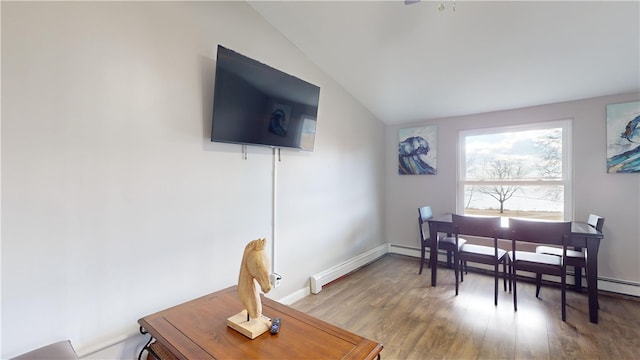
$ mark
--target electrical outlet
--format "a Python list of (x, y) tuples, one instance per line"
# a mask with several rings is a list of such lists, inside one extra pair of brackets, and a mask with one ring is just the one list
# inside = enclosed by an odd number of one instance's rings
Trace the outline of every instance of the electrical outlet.
[(272, 288), (276, 288), (279, 287), (282, 279), (281, 275), (280, 275), (276, 273), (272, 273), (271, 275), (270, 273), (270, 281)]

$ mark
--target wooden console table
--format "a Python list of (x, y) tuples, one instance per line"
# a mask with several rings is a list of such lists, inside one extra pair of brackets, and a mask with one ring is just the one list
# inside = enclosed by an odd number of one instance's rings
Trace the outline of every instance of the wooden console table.
[[(178, 359), (371, 359), (378, 358), (383, 346), (376, 342), (369, 340), (272, 300), (262, 296), (263, 314), (270, 318), (281, 318), (281, 331), (274, 335), (267, 332), (252, 340), (226, 326), (227, 318), (241, 311), (243, 307), (237, 295), (237, 286), (233, 286), (144, 317), (138, 320), (142, 331), (148, 332), (158, 342)], [(148, 343), (143, 352), (149, 347)]]

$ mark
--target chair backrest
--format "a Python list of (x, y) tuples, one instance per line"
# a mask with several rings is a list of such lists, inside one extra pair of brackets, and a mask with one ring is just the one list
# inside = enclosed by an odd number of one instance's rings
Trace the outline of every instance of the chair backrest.
[(485, 217), (467, 216), (452, 214), (452, 225), (454, 234), (458, 235), (458, 234), (482, 237), (491, 238), (497, 238), (501, 222), (501, 217)]
[(525, 242), (558, 245), (565, 245), (565, 239), (571, 234), (571, 222), (552, 222), (529, 220), (513, 219), (509, 219), (509, 230), (512, 240)]
[(421, 241), (425, 241), (425, 240), (429, 239), (429, 232), (425, 238), (425, 233), (423, 228), (423, 224), (433, 217), (432, 210), (430, 206), (423, 206), (418, 209), (419, 216), (418, 217), (418, 221), (420, 233), (420, 237)]
[(432, 210), (430, 206), (423, 206), (418, 209), (419, 215), (419, 220), (421, 224), (432, 218), (433, 216)]
[(604, 223), (604, 218), (598, 215), (592, 214), (590, 214), (587, 222), (590, 226), (594, 227), (597, 231), (602, 232), (603, 227)]

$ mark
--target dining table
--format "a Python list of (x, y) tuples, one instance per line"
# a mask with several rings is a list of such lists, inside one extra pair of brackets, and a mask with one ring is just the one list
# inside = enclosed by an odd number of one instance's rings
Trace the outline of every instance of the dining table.
[[(589, 319), (591, 323), (598, 323), (598, 258), (598, 254), (600, 243), (603, 238), (603, 233), (597, 230), (585, 222), (575, 221), (571, 221), (571, 232), (568, 245), (572, 246), (578, 250), (585, 249), (587, 286), (589, 310)], [(434, 217), (428, 220), (430, 237), (432, 239), (438, 239), (438, 233), (446, 233), (448, 237), (453, 235), (452, 213), (446, 213)], [(437, 281), (438, 241), (430, 241), (430, 256), (429, 261), (431, 269), (431, 285), (435, 288)], [(581, 274), (576, 274), (576, 291), (581, 291)], [(506, 235), (508, 224), (507, 227), (503, 227), (504, 231), (500, 238), (508, 239)]]

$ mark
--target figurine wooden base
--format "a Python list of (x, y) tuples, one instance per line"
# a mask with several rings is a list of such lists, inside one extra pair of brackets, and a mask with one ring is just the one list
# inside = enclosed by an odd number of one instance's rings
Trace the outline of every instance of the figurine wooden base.
[(265, 332), (269, 330), (271, 326), (271, 320), (263, 315), (260, 316), (260, 318), (251, 319), (250, 321), (247, 321), (247, 311), (243, 309), (243, 311), (227, 319), (227, 326), (239, 332), (250, 339), (254, 339)]

